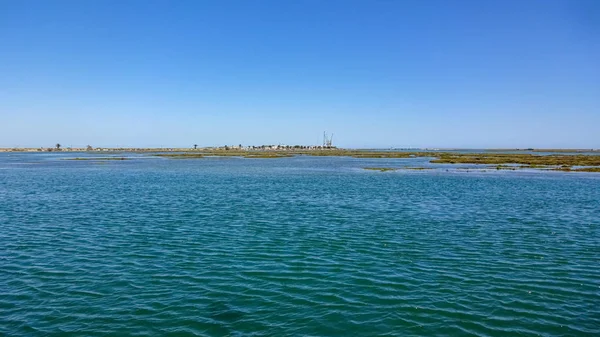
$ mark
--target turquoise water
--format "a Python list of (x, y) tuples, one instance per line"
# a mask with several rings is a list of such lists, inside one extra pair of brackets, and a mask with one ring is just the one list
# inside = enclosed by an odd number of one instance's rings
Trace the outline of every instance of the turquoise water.
[(132, 160), (104, 162), (60, 160), (73, 154), (0, 154), (0, 336), (104, 336), (108, 335), (171, 336), (467, 336), (598, 336), (600, 332), (600, 174), (527, 171), (466, 171), (444, 164), (437, 170), (381, 172), (364, 171), (362, 167), (428, 166), (427, 159), (370, 159), (311, 157), (272, 159), (219, 159), (173, 160), (130, 154)]

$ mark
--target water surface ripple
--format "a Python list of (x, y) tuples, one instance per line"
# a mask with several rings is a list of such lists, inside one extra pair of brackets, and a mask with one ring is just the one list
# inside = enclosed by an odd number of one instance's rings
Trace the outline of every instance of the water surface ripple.
[(1, 155), (0, 160), (0, 335), (17, 336), (75, 335), (80, 336), (130, 335), (267, 336), (466, 336), (600, 336), (600, 175), (556, 172), (460, 172), (451, 170), (375, 172), (360, 169), (367, 166), (406, 166), (410, 159), (373, 160), (348, 158), (222, 159), (178, 160), (136, 157), (131, 160), (106, 162), (62, 161), (55, 155)]

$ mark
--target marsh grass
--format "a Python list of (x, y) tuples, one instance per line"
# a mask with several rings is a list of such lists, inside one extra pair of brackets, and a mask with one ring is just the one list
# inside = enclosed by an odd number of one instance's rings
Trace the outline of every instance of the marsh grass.
[[(341, 149), (319, 150), (302, 150), (250, 151), (228, 150), (218, 149), (214, 150), (204, 150), (200, 152), (186, 152), (153, 154), (157, 156), (178, 159), (186, 159), (203, 158), (208, 156), (225, 157), (264, 158), (282, 158), (300, 155), (315, 156), (343, 156), (357, 158), (404, 158), (431, 157), (430, 163), (455, 164), (477, 164), (496, 165), (488, 168), (494, 168), (498, 170), (516, 170), (524, 168), (543, 169), (552, 169), (558, 167), (564, 171), (573, 166), (586, 166), (593, 167), (600, 166), (600, 156), (579, 154), (569, 155), (564, 154), (544, 155), (525, 153), (512, 154), (498, 153), (465, 153), (443, 152), (402, 152), (363, 150), (347, 150)], [(588, 169), (576, 169), (571, 171), (590, 172), (599, 172), (594, 168)], [(380, 171), (382, 168), (366, 168)], [(424, 168), (411, 168), (415, 169), (426, 169)], [(509, 166), (513, 164), (519, 166)]]
[(533, 167), (538, 166), (600, 166), (600, 156), (594, 155), (543, 155), (521, 154), (500, 154), (478, 153), (461, 154), (451, 153), (442, 153), (437, 156), (438, 158), (431, 161), (433, 163), (454, 163), (483, 164), (494, 164), (498, 165), (507, 164), (514, 164), (527, 165)]
[(572, 172), (600, 172), (600, 167), (591, 167), (579, 168), (563, 167), (558, 167), (560, 168), (555, 168), (551, 170), (557, 171)]

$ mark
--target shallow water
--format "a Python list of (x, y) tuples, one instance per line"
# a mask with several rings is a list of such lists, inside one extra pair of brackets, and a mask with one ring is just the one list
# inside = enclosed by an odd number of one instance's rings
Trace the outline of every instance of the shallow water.
[(132, 160), (99, 162), (60, 160), (85, 154), (0, 154), (0, 335), (18, 336), (59, 334), (89, 336), (117, 335), (316, 336), (452, 336), (467, 335), (490, 336), (527, 335), (558, 336), (598, 336), (600, 332), (600, 174), (528, 171), (468, 171), (444, 164), (435, 170), (382, 172), (364, 171), (363, 167), (431, 166), (426, 159), (364, 159), (333, 157), (304, 157), (269, 159), (217, 159), (177, 160), (127, 154)]

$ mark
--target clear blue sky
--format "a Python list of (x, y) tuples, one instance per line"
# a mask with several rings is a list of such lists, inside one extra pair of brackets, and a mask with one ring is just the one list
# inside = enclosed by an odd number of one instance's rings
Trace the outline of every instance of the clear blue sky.
[(52, 146), (58, 142), (66, 146), (175, 146), (239, 144), (317, 144), (324, 130), (335, 133), (334, 144), (346, 147), (537, 147), (600, 148), (600, 1), (595, 0), (397, 1), (195, 1), (60, 1), (0, 0), (0, 147), (25, 146)]

